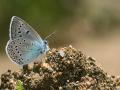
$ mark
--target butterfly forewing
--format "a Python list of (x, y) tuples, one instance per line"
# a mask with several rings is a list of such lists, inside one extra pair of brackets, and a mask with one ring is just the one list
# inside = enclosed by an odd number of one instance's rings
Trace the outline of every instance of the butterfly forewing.
[(23, 20), (21, 18), (14, 16), (13, 16), (11, 20), (10, 27), (9, 32), (10, 30), (10, 35), (9, 33), (10, 39), (15, 40), (13, 39), (24, 37), (22, 38), (27, 38), (32, 40), (36, 40), (40, 42), (44, 42), (43, 41), (36, 31), (28, 24)]

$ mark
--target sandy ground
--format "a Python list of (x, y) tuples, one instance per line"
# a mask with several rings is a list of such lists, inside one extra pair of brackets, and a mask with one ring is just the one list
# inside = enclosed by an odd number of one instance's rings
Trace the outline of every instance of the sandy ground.
[(12, 64), (14, 63), (10, 61), (7, 56), (0, 56), (0, 75), (5, 72), (9, 69), (16, 70), (22, 68), (20, 67), (15, 64)]

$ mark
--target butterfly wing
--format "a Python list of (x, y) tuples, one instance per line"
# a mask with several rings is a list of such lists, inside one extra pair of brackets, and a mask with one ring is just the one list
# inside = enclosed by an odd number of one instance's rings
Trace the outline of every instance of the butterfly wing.
[(20, 18), (16, 16), (13, 16), (11, 20), (9, 31), (10, 34), (9, 35), (11, 40), (15, 40), (14, 39), (22, 37), (23, 38), (27, 38), (32, 40), (36, 40), (41, 43), (42, 41), (43, 43), (43, 41), (36, 31), (28, 24), (23, 20)]
[(45, 50), (43, 46), (45, 44), (41, 43), (40, 45), (40, 43), (36, 41), (31, 41), (30, 39), (16, 38), (18, 39), (10, 40), (8, 42), (6, 48), (6, 52), (9, 57), (11, 60), (19, 65), (24, 65), (29, 63), (36, 59), (37, 57), (43, 55), (45, 52)]
[(23, 20), (21, 18), (14, 16), (13, 16), (11, 20), (9, 32), (10, 39), (7, 44), (6, 48), (6, 52), (8, 56), (11, 60), (19, 65), (24, 65), (29, 63), (36, 59), (37, 57), (43, 55), (47, 51), (49, 50), (49, 46), (46, 44), (45, 43), (34, 29), (28, 24)]

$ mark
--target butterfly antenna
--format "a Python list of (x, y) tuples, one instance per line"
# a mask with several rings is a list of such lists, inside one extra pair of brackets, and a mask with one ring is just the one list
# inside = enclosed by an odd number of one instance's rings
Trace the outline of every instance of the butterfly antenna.
[(56, 39), (53, 37), (49, 38), (51, 39), (51, 43), (56, 43)]
[(56, 33), (56, 31), (53, 32), (49, 35), (45, 37), (45, 40), (48, 40), (46, 39), (52, 36), (52, 35)]

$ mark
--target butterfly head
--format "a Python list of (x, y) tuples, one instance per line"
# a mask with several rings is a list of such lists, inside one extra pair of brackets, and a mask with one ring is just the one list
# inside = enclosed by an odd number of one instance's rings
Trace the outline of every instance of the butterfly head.
[(44, 45), (46, 53), (50, 48), (49, 48), (47, 40), (44, 40)]

